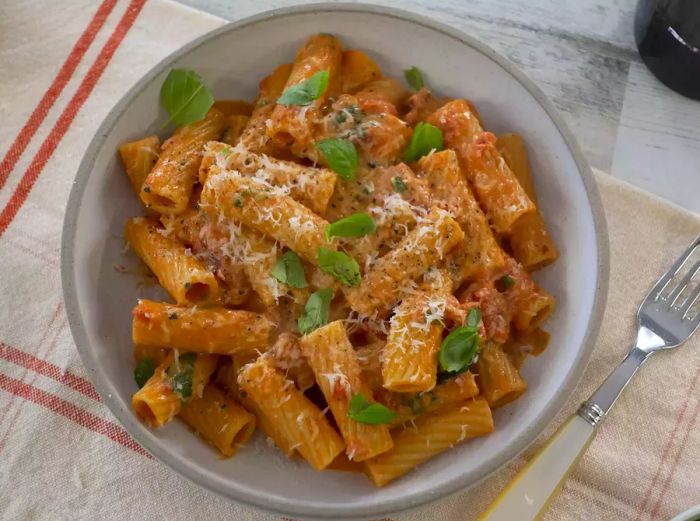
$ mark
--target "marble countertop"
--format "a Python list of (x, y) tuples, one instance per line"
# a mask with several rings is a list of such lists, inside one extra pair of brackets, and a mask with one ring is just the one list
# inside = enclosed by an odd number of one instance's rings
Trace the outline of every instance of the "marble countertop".
[[(679, 95), (664, 86), (647, 70), (637, 54), (632, 29), (636, 0), (472, 0), (412, 1), (376, 0), (372, 3), (405, 9), (433, 18), (477, 37), (511, 60), (531, 77), (553, 101), (576, 136), (590, 164), (686, 208), (700, 213), (700, 103)], [(233, 21), (267, 10), (302, 3), (291, 0), (177, 0), (184, 4)]]

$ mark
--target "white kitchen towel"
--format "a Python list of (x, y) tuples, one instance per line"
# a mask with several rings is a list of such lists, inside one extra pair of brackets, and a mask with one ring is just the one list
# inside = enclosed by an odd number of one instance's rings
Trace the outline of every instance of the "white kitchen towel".
[[(221, 19), (163, 0), (73, 0), (57, 5), (48, 1), (0, 2), (0, 254), (2, 302), (0, 309), (0, 520), (105, 519), (221, 519), (279, 521), (279, 516), (255, 512), (196, 486), (155, 460), (130, 437), (102, 404), (82, 366), (67, 326), (59, 276), (60, 234), (68, 193), (85, 148), (111, 107), (154, 64), (190, 40), (225, 23)], [(700, 336), (680, 350), (654, 358), (631, 385), (546, 516), (545, 520), (663, 520), (700, 501), (700, 397)], [(395, 521), (470, 520), (485, 507), (563, 419), (587, 396), (623, 356), (632, 339), (636, 307), (648, 287), (700, 230), (700, 218), (600, 173), (597, 177), (609, 224), (611, 248), (611, 283), (607, 309), (595, 353), (575, 396), (534, 446), (479, 486), (411, 512), (390, 515)]]

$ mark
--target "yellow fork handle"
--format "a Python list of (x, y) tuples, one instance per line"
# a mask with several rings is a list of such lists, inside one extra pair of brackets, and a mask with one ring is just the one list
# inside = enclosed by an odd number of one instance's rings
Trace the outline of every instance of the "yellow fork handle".
[(595, 430), (593, 426), (578, 415), (573, 415), (561, 426), (555, 434), (530, 462), (525, 466), (478, 519), (478, 521), (534, 521), (539, 519), (547, 509), (551, 500), (556, 496), (567, 477), (594, 438)]

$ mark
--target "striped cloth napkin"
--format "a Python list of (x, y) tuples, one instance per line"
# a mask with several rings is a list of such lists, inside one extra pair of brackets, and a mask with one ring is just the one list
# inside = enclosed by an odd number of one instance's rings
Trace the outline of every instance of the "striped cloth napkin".
[[(0, 161), (0, 285), (4, 302), (0, 309), (0, 518), (10, 520), (103, 519), (193, 519), (280, 520), (278, 516), (255, 512), (194, 485), (148, 455), (113, 418), (86, 377), (68, 329), (59, 278), (59, 247), (63, 215), (71, 183), (87, 144), (113, 104), (154, 64), (188, 41), (223, 24), (223, 20), (162, 0), (74, 0), (57, 10), (45, 2), (3, 2), (0, 6)], [(629, 388), (546, 516), (545, 520), (664, 520), (700, 501), (700, 335), (681, 350), (654, 358)], [(535, 445), (481, 485), (415, 511), (392, 515), (393, 520), (468, 520), (486, 506), (555, 428), (601, 381), (625, 353), (633, 336), (633, 317), (640, 300), (648, 287), (700, 230), (700, 218), (602, 174), (596, 174), (609, 222), (612, 260), (610, 296), (596, 351), (575, 396)]]

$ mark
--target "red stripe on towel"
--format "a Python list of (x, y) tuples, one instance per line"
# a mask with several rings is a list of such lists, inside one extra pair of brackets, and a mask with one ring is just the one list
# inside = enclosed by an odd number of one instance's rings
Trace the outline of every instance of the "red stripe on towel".
[(4, 233), (26, 200), (34, 184), (48, 161), (66, 133), (78, 112), (92, 92), (96, 84), (115, 52), (134, 23), (146, 0), (132, 0), (129, 6), (87, 73), (74, 95), (35, 155), (8, 203), (0, 215), (0, 237)]
[(0, 373), (0, 389), (42, 406), (82, 426), (106, 437), (119, 444), (147, 457), (152, 458), (123, 428), (111, 422), (98, 417), (53, 394)]
[(65, 385), (82, 394), (96, 401), (100, 401), (99, 395), (90, 381), (72, 373), (63, 370), (58, 366), (32, 355), (8, 345), (0, 342), (0, 358), (45, 376)]
[(50, 85), (16, 137), (0, 163), (0, 188), (3, 187), (16, 164), (59, 96), (72, 77), (77, 67), (114, 8), (118, 0), (104, 0), (77, 41)]
[(696, 373), (692, 382), (688, 389), (684, 400), (677, 415), (674, 426), (663, 447), (661, 457), (653, 478), (644, 494), (642, 502), (638, 508), (635, 521), (640, 521), (646, 511), (647, 505), (651, 498), (652, 494), (656, 489), (657, 480), (661, 477), (661, 473), (664, 467), (665, 462), (670, 453), (671, 448), (687, 411), (691, 395), (700, 378), (700, 368)]

